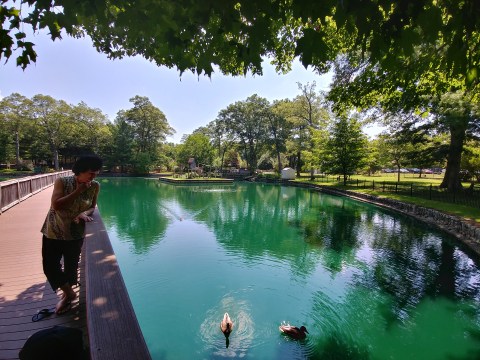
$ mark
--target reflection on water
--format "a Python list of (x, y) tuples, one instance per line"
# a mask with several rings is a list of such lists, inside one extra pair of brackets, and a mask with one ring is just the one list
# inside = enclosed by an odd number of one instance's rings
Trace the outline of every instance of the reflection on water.
[[(238, 184), (223, 186), (173, 186), (151, 179), (101, 179), (102, 185), (99, 207), (116, 253), (145, 338), (154, 359), (211, 359), (234, 358), (283, 359), (480, 359), (480, 274), (477, 261), (448, 236), (409, 218), (345, 198), (329, 196), (304, 189), (258, 184)], [(307, 327), (310, 334), (304, 342), (294, 341), (280, 335), (278, 327), (282, 321)], [(229, 313), (235, 324), (228, 349), (219, 325), (225, 311)]]

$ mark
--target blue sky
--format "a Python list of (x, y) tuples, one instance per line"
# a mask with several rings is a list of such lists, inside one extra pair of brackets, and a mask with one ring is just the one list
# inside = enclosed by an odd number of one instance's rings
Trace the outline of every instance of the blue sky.
[(137, 95), (148, 97), (152, 103), (164, 113), (170, 125), (175, 129), (177, 133), (168, 140), (179, 143), (183, 134), (187, 134), (215, 119), (219, 111), (237, 101), (241, 101), (254, 94), (264, 97), (270, 101), (288, 98), (292, 99), (300, 93), (296, 82), (304, 83), (316, 81), (318, 90), (328, 90), (331, 78), (329, 74), (320, 76), (296, 62), (291, 72), (285, 75), (276, 74), (274, 68), (266, 62), (263, 76), (232, 77), (215, 73), (211, 78), (185, 73), (180, 77), (177, 70), (157, 66), (140, 57), (126, 58), (119, 60), (110, 60), (103, 54), (98, 53), (92, 45), (90, 39), (75, 39), (65, 36), (62, 40), (53, 42), (45, 34), (37, 34), (31, 39), (36, 45), (38, 60), (24, 71), (15, 64), (15, 53), (5, 65), (3, 58), (0, 67), (0, 96), (4, 97), (16, 92), (30, 98), (37, 94), (49, 95), (75, 105), (82, 101), (91, 107), (98, 108), (113, 121), (119, 110), (127, 110), (133, 106), (128, 100)]

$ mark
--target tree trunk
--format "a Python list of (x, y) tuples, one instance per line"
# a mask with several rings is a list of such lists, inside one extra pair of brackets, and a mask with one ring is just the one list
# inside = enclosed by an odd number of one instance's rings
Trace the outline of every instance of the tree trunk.
[(222, 154), (221, 157), (220, 172), (222, 175), (223, 173), (223, 168), (224, 160), (226, 152), (226, 148), (220, 153)]
[(15, 137), (16, 155), (16, 164), (17, 170), (20, 170), (21, 166), (20, 159), (20, 151), (19, 138), (19, 134), (17, 130), (15, 133)]
[[(311, 154), (313, 155), (313, 150), (315, 146), (314, 145), (312, 137), (312, 130), (310, 127), (310, 138), (311, 136), (310, 143), (310, 149), (309, 149)], [(310, 180), (313, 181), (314, 181), (314, 170), (313, 159), (311, 159), (310, 177)], [(311, 124), (310, 124), (311, 126), (313, 125)]]
[(281, 156), (279, 151), (277, 151), (277, 155), (278, 169), (278, 173), (281, 174), (282, 167), (281, 160)]
[(466, 132), (466, 122), (462, 121), (452, 122), (450, 126), (450, 144), (447, 159), (447, 164), (444, 178), (439, 188), (445, 188), (449, 191), (453, 191), (463, 188), (460, 179), (460, 168), (461, 158)]
[(55, 149), (53, 153), (54, 167), (57, 172), (59, 169), (59, 154), (58, 149)]
[(256, 148), (254, 144), (250, 144), (249, 149), (249, 170), (250, 170), (252, 174), (256, 171), (258, 166), (257, 160), (257, 155)]
[(300, 177), (301, 159), (301, 153), (300, 149), (297, 153), (297, 162), (296, 167), (297, 177)]

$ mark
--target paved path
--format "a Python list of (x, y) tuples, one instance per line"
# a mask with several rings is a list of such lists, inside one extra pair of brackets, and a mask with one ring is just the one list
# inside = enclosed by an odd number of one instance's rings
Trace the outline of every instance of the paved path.
[[(57, 325), (62, 325), (83, 329), (85, 341), (87, 340), (85, 301), (85, 292), (82, 285), (79, 290), (79, 300), (74, 302), (72, 309), (69, 313), (59, 316), (53, 315), (38, 322), (31, 321), (33, 315), (39, 310), (45, 308), (53, 308), (59, 299), (49, 285), (43, 273), (41, 257), (41, 236), (40, 229), (48, 211), (53, 185), (9, 209), (0, 215), (0, 360), (18, 359), (18, 353), (28, 337), (39, 330)], [(80, 267), (80, 283), (85, 285), (83, 260)]]

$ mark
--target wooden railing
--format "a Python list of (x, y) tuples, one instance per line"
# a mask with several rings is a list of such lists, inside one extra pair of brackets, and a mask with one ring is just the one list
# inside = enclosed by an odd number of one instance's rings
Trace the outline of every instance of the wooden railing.
[(54, 173), (43, 174), (15, 179), (0, 182), (0, 214), (15, 205), (49, 186), (51, 186), (57, 178), (64, 176), (70, 175), (72, 174), (71, 170), (68, 170)]
[(90, 347), (90, 360), (113, 360), (117, 359), (140, 360), (150, 360), (151, 357), (139, 325), (114, 252), (99, 212), (97, 207), (93, 215), (93, 221), (86, 224), (85, 250), (86, 254), (85, 261), (86, 287), (87, 322)]

